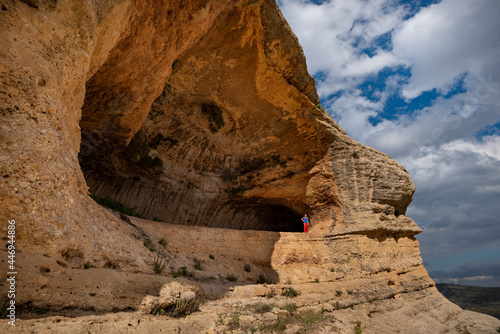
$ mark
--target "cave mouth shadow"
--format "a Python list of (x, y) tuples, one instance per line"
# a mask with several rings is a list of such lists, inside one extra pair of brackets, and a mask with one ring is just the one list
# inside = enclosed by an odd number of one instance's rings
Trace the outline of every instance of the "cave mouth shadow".
[(275, 199), (270, 199), (258, 200), (255, 198), (239, 201), (231, 204), (234, 211), (239, 211), (243, 216), (252, 217), (252, 220), (243, 220), (236, 229), (243, 230), (269, 231), (276, 232), (303, 232), (302, 214), (297, 210), (286, 204), (283, 200)]

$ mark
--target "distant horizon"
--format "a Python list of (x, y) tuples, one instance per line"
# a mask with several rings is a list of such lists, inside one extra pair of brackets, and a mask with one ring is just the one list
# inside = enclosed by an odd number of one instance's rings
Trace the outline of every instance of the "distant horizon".
[(425, 267), (435, 282), (477, 286), (500, 287), (500, 40), (500, 20), (500, 0), (469, 0), (278, 0), (278, 4), (303, 48), (309, 71), (315, 79), (323, 107), (352, 138), (391, 156), (407, 169), (416, 186), (414, 199), (406, 214), (425, 231), (417, 236)]

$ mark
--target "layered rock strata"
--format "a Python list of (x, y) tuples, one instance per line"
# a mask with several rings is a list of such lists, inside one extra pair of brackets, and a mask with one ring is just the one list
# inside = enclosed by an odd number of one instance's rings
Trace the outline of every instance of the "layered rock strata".
[[(130, 319), (138, 320), (136, 332), (148, 332), (167, 323), (174, 328), (189, 328), (194, 322), (200, 331), (216, 329), (217, 310), (207, 304), (201, 314), (183, 321), (155, 320), (143, 313), (187, 295), (224, 301), (259, 296), (256, 280), (264, 276), (273, 290), (291, 283), (303, 292), (297, 303), (302, 307), (338, 302), (349, 309), (333, 313), (339, 322), (331, 331), (342, 331), (359, 316), (377, 332), (392, 328), (408, 332), (437, 333), (465, 325), (480, 333), (500, 326), (491, 318), (466, 314), (439, 295), (423, 266), (415, 236), (422, 230), (405, 214), (415, 188), (405, 169), (387, 156), (353, 141), (321, 108), (312, 77), (307, 72), (303, 51), (273, 0), (139, 1), (128, 0), (62, 1), (42, 0), (0, 1), (0, 73), (0, 215), (3, 237), (7, 238), (7, 220), (16, 220), (17, 280), (16, 303), (26, 319), (33, 315), (28, 311), (44, 306), (56, 314), (82, 315), (122, 310), (139, 311), (132, 316), (81, 317), (81, 321), (57, 320), (66, 332), (94, 331), (121, 332)], [(109, 197), (136, 209), (147, 221), (107, 211), (92, 200), (89, 195)], [(50, 331), (51, 320), (22, 320), (20, 330)], [(301, 234), (300, 216), (307, 211), (313, 223), (310, 235)], [(172, 276), (183, 268), (196, 274), (182, 285)], [(169, 265), (157, 276), (152, 270), (160, 258)], [(373, 318), (364, 310), (366, 300), (376, 301)], [(7, 273), (7, 252), (2, 252), (2, 271)], [(232, 273), (237, 282), (226, 284)], [(196, 258), (205, 270), (194, 267)], [(3, 297), (8, 285), (0, 284)]]

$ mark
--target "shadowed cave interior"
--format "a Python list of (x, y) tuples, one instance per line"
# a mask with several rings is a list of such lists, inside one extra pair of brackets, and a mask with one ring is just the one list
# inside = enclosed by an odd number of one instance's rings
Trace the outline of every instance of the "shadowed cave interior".
[[(180, 154), (174, 150), (184, 151), (189, 144), (189, 139), (181, 140), (174, 149), (170, 143), (163, 148), (151, 143), (158, 137), (148, 136), (142, 128), (135, 134), (124, 150), (115, 133), (116, 126), (108, 126), (103, 129), (102, 124), (111, 124), (111, 120), (96, 119), (96, 114), (84, 107), (80, 124), (82, 128), (82, 139), (79, 157), (81, 167), (91, 194), (100, 198), (110, 199), (136, 211), (142, 217), (151, 220), (185, 225), (244, 230), (256, 230), (290, 232), (303, 232), (301, 219), (303, 212), (308, 212), (305, 204), (291, 205), (286, 198), (268, 198), (256, 196), (249, 197), (241, 196), (242, 185), (235, 186), (234, 180), (227, 176), (228, 167), (221, 165), (209, 166), (212, 170), (208, 173), (205, 165), (197, 163), (204, 170), (198, 170)], [(198, 134), (194, 132), (186, 135), (197, 138), (200, 143), (208, 139), (200, 139)], [(155, 158), (151, 158), (152, 146), (156, 148), (155, 153), (159, 153)], [(247, 170), (244, 172), (242, 179), (248, 180)], [(169, 128), (168, 133), (175, 133), (176, 129)], [(221, 187), (214, 191), (213, 184)], [(254, 184), (255, 189), (263, 186)], [(201, 144), (202, 150), (207, 144)]]

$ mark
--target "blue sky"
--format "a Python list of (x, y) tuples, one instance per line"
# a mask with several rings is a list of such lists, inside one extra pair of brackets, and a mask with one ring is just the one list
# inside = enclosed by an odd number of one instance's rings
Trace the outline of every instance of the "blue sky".
[(437, 282), (491, 286), (500, 286), (500, 19), (500, 0), (413, 0), (277, 0), (282, 12), (300, 41), (306, 55), (309, 72), (314, 76), (323, 106), (349, 135), (361, 143), (375, 148), (393, 157), (408, 170), (416, 186), (414, 199), (406, 214), (425, 230), (418, 237), (424, 262), (432, 278)]

